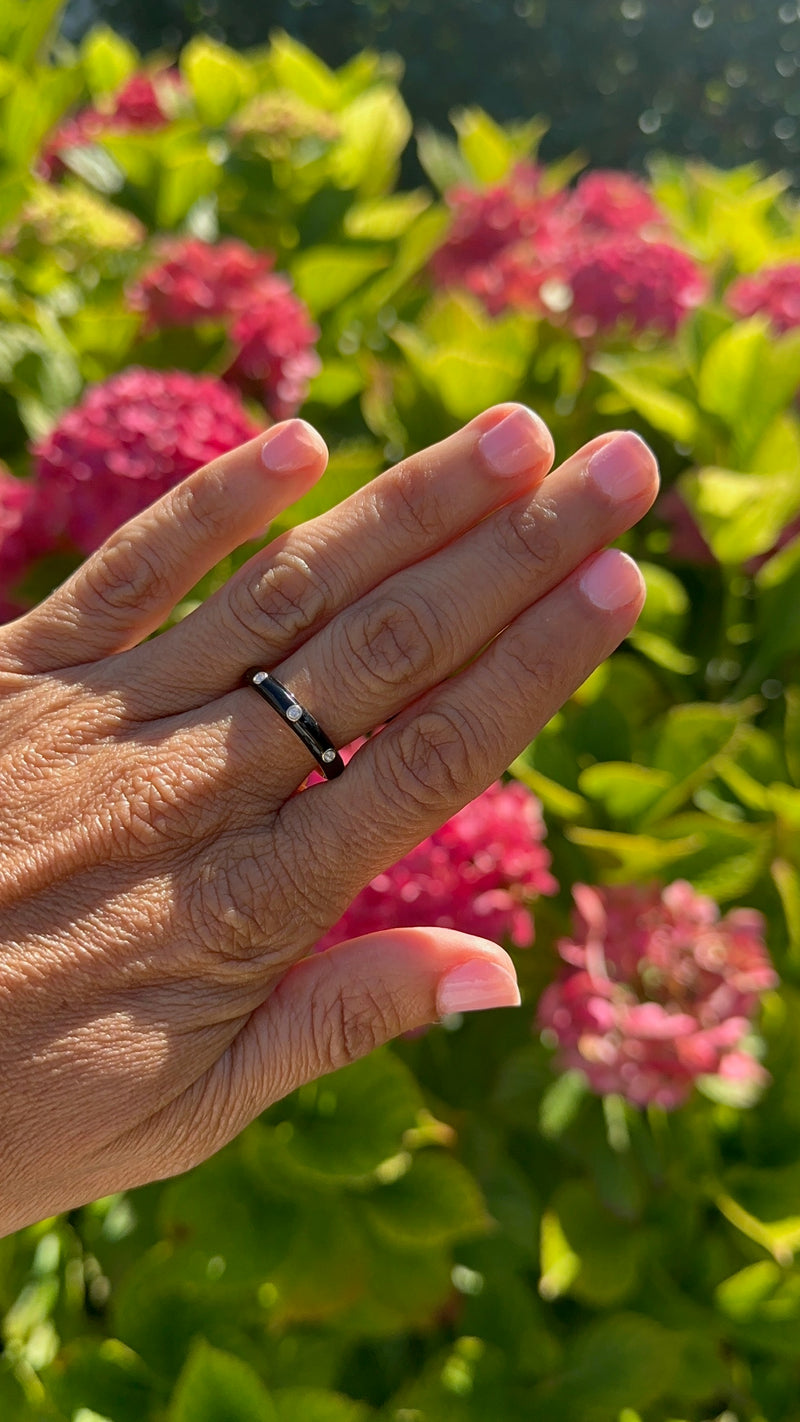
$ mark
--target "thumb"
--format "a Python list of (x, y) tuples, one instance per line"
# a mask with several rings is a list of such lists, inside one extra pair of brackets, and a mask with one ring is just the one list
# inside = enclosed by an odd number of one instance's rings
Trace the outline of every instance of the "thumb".
[(520, 1004), (520, 996), (513, 963), (508, 954), (495, 943), (452, 930), (420, 927), (395, 929), (350, 940), (299, 962), (287, 971), (267, 1001), (254, 1011), (237, 1040), (235, 1089), (259, 1111), (305, 1083), (356, 1060), (393, 1037), (454, 1013)]

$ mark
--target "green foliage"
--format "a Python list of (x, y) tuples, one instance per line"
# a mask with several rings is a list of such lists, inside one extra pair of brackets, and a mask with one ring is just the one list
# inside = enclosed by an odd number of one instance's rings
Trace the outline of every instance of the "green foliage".
[[(333, 447), (327, 477), (274, 525), (273, 535), (326, 511), (395, 460), (443, 437), (493, 402), (515, 399), (537, 408), (552, 427), (561, 456), (620, 422), (636, 426), (659, 453), (666, 486), (680, 488), (713, 555), (706, 564), (673, 558), (659, 509), (623, 540), (644, 570), (648, 604), (629, 643), (591, 677), (510, 769), (541, 798), (561, 896), (537, 908), (537, 950), (517, 957), (525, 1004), (519, 1012), (455, 1020), (303, 1089), (262, 1116), (225, 1150), (185, 1176), (98, 1202), (0, 1241), (0, 1416), (10, 1422), (479, 1422), (659, 1422), (735, 1415), (742, 1422), (795, 1422), (800, 1304), (800, 1053), (797, 1030), (800, 978), (800, 551), (775, 543), (800, 510), (800, 341), (771, 334), (761, 320), (736, 322), (719, 298), (730, 275), (798, 255), (800, 227), (780, 179), (749, 166), (726, 172), (664, 158), (653, 170), (654, 190), (677, 231), (709, 268), (716, 293), (671, 342), (607, 340), (588, 351), (560, 324), (513, 311), (492, 319), (472, 295), (432, 291), (426, 267), (450, 220), (440, 194), (457, 181), (490, 185), (537, 151), (547, 123), (535, 116), (505, 127), (474, 103), (453, 113), (454, 137), (422, 128), (416, 140), (429, 187), (396, 188), (413, 129), (394, 59), (364, 51), (335, 69), (283, 32), (248, 54), (199, 35), (179, 55), (187, 91), (163, 128), (108, 134), (64, 156), (68, 172), (56, 186), (38, 176), (36, 152), (71, 105), (104, 104), (142, 62), (130, 43), (102, 25), (52, 61), (53, 3), (7, 3), (0, 16), (0, 454), (19, 475), (29, 472), (29, 442), (44, 435), (85, 386), (133, 363), (219, 373), (227, 356), (220, 327), (146, 335), (124, 295), (163, 232), (237, 237), (274, 253), (319, 324), (322, 366), (304, 410)], [(749, 903), (764, 912), (782, 989), (767, 996), (760, 1028), (773, 1085), (758, 1104), (708, 1084), (674, 1115), (592, 1097), (579, 1073), (554, 1076), (548, 1049), (530, 1033), (535, 1000), (554, 973), (553, 945), (568, 929), (570, 884), (641, 881), (684, 877), (728, 907)], [(222, 562), (174, 613), (181, 618), (252, 553), (252, 545)], [(583, 162), (578, 154), (545, 170), (551, 191), (569, 181)], [(26, 587), (32, 598), (46, 593), (45, 572), (34, 568)]]

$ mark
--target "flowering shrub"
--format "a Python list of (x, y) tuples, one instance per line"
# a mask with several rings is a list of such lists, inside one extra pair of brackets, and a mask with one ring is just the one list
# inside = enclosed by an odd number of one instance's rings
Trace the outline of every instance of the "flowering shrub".
[[(52, 7), (29, 0), (0, 21), (0, 312), (0, 618), (18, 615), (125, 519), (201, 463), (296, 409), (323, 430), (333, 451), (327, 476), (274, 530), (322, 512), (394, 460), (442, 438), (495, 401), (522, 400), (543, 414), (563, 454), (617, 425), (637, 428), (659, 454), (665, 493), (653, 513), (622, 541), (643, 566), (649, 597), (636, 631), (526, 748), (504, 778), (366, 888), (321, 945), (395, 923), (439, 923), (498, 938), (515, 952), (524, 1003), (518, 1011), (453, 1018), (277, 1104), (213, 1160), (180, 1178), (96, 1203), (0, 1242), (0, 1415), (4, 1422), (185, 1422), (189, 1418), (423, 1422), (664, 1422), (795, 1422), (800, 1351), (800, 1048), (800, 622), (800, 348), (796, 308), (800, 218), (776, 175), (658, 159), (645, 177), (540, 161), (536, 122), (502, 128), (474, 107), (455, 114), (456, 136), (417, 134), (426, 186), (398, 188), (401, 157), (413, 132), (392, 59), (364, 53), (335, 73), (284, 34), (247, 56), (202, 36), (151, 64), (102, 27), (75, 49), (41, 47)], [(191, 598), (209, 595), (253, 549), (244, 548), (207, 576)]]

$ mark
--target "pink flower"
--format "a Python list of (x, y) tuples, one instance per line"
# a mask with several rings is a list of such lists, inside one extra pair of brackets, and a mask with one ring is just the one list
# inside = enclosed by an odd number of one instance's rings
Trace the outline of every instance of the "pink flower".
[(550, 855), (542, 843), (546, 831), (537, 799), (517, 781), (507, 784), (496, 782), (403, 859), (375, 878), (359, 895), (318, 946), (325, 949), (345, 940), (381, 929), (402, 926), (433, 926), (453, 928), (500, 942), (507, 939), (520, 948), (533, 942), (533, 922), (526, 900), (556, 892), (557, 885), (549, 871)]
[(572, 216), (585, 232), (614, 232), (640, 235), (645, 228), (664, 227), (666, 219), (643, 183), (624, 171), (598, 169), (585, 174), (579, 181), (572, 195), (570, 209)]
[(238, 351), (224, 378), (261, 401), (275, 420), (282, 420), (294, 415), (304, 402), (308, 392), (308, 383), (322, 367), (314, 346), (320, 332), (312, 321), (305, 305), (293, 291), (288, 278), (276, 274), (261, 279), (250, 295), (246, 305), (242, 304), (231, 328), (231, 338)]
[(570, 292), (569, 319), (576, 334), (584, 338), (621, 327), (638, 332), (649, 330), (673, 336), (683, 321), (706, 296), (709, 285), (701, 270), (688, 254), (666, 243), (628, 235), (614, 236), (575, 248), (562, 262), (557, 273)]
[(737, 909), (720, 918), (718, 906), (681, 880), (665, 888), (624, 885), (601, 888), (578, 885), (574, 890), (573, 937), (559, 941), (558, 951), (567, 966), (540, 998), (536, 1023), (558, 1049), (558, 1066), (582, 1071), (596, 1094), (620, 1094), (636, 1106), (655, 1104), (669, 1111), (685, 1102), (698, 1076), (712, 1075), (758, 1087), (768, 1083), (768, 1075), (747, 1049), (748, 1033), (762, 993), (778, 983), (763, 941), (764, 918), (753, 910)]
[(51, 549), (53, 540), (49, 532), (47, 520), (40, 518), (36, 486), (33, 482), (17, 479), (0, 463), (0, 623), (5, 623), (26, 610), (14, 594), (15, 586), (25, 574), (33, 561)]
[(247, 304), (257, 282), (271, 271), (274, 261), (272, 254), (257, 252), (246, 243), (232, 238), (213, 244), (190, 238), (178, 238), (162, 243), (160, 250), (160, 260), (145, 271), (128, 292), (129, 305), (145, 314), (148, 329), (193, 325), (202, 321), (226, 321)]
[(259, 433), (237, 395), (216, 378), (132, 367), (89, 389), (78, 406), (65, 414), (50, 435), (35, 448), (41, 516), (54, 536), (64, 534), (85, 554), (98, 547), (110, 533), (200, 466)]
[(726, 300), (733, 313), (741, 317), (749, 317), (763, 312), (778, 333), (784, 333), (800, 325), (800, 263), (789, 263), (783, 265), (765, 268), (753, 275), (740, 277), (727, 289)]
[(131, 76), (117, 93), (102, 107), (89, 106), (63, 122), (46, 142), (41, 155), (41, 172), (47, 180), (62, 176), (65, 169), (60, 154), (68, 148), (82, 147), (92, 143), (104, 133), (122, 133), (160, 128), (170, 120), (164, 98), (168, 86), (177, 94), (182, 88), (182, 80), (177, 70), (167, 69), (159, 72), (155, 79), (148, 74), (138, 73)]

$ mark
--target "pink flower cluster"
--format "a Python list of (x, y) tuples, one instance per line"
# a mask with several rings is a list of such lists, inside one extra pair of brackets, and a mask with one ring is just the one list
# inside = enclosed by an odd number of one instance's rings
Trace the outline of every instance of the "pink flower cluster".
[(87, 554), (101, 544), (112, 531), (199, 467), (259, 433), (237, 394), (214, 377), (132, 368), (88, 389), (79, 405), (65, 414), (50, 435), (34, 449), (37, 478), (34, 520), (52, 544), (65, 534), (78, 549)]
[(596, 1094), (619, 1094), (638, 1107), (654, 1104), (670, 1111), (685, 1102), (698, 1076), (711, 1075), (758, 1089), (770, 1079), (745, 1044), (761, 993), (778, 983), (763, 941), (764, 921), (759, 912), (737, 909), (721, 918), (715, 901), (697, 894), (686, 881), (677, 881), (665, 888), (622, 885), (602, 888), (576, 885), (572, 937), (559, 941), (558, 951), (567, 966), (542, 995), (536, 1017), (545, 1039), (558, 1046), (559, 1066), (582, 1071)]
[(761, 313), (767, 317), (775, 330), (781, 334), (800, 326), (800, 263), (789, 263), (783, 265), (765, 268), (755, 274), (738, 278), (727, 290), (726, 299), (731, 310), (740, 317), (748, 317)]
[(23, 610), (14, 595), (14, 586), (25, 572), (30, 563), (47, 545), (38, 521), (32, 514), (35, 501), (35, 487), (32, 483), (18, 479), (4, 466), (0, 464), (0, 623), (6, 622)]
[(535, 933), (528, 901), (537, 896), (554, 894), (558, 887), (549, 870), (550, 854), (541, 842), (546, 832), (538, 801), (522, 784), (496, 782), (403, 859), (377, 877), (359, 894), (342, 917), (317, 945), (321, 949), (378, 930), (401, 926), (432, 926), (452, 928), (500, 942), (507, 939), (520, 948), (531, 945)]
[(543, 169), (520, 163), (505, 182), (480, 193), (461, 187), (447, 194), (454, 216), (451, 234), (432, 260), (433, 277), (443, 286), (463, 286), (478, 295), (492, 314), (519, 307), (568, 320), (576, 334), (586, 339), (621, 326), (636, 332), (650, 330), (672, 335), (691, 310), (703, 300), (707, 292), (707, 281), (692, 257), (664, 240), (666, 221), (643, 184), (626, 173), (598, 170), (583, 177), (572, 191), (546, 192)]
[(61, 124), (45, 145), (41, 159), (42, 174), (47, 180), (59, 177), (65, 172), (61, 154), (69, 148), (78, 148), (91, 144), (104, 133), (125, 133), (138, 130), (156, 129), (167, 123), (169, 117), (163, 105), (164, 90), (168, 84), (177, 93), (183, 85), (180, 76), (176, 70), (167, 69), (160, 72), (156, 81), (146, 73), (136, 73), (130, 77), (105, 108), (89, 106)]
[(320, 334), (303, 303), (293, 291), (288, 277), (272, 273), (273, 255), (257, 252), (242, 241), (227, 239), (213, 245), (196, 239), (175, 239), (162, 247), (159, 261), (147, 270), (128, 293), (131, 306), (144, 313), (148, 330), (196, 324), (208, 319), (226, 323), (236, 352), (224, 378), (263, 402), (274, 419), (285, 419), (296, 413), (307, 395), (309, 381), (321, 367), (314, 346)]

